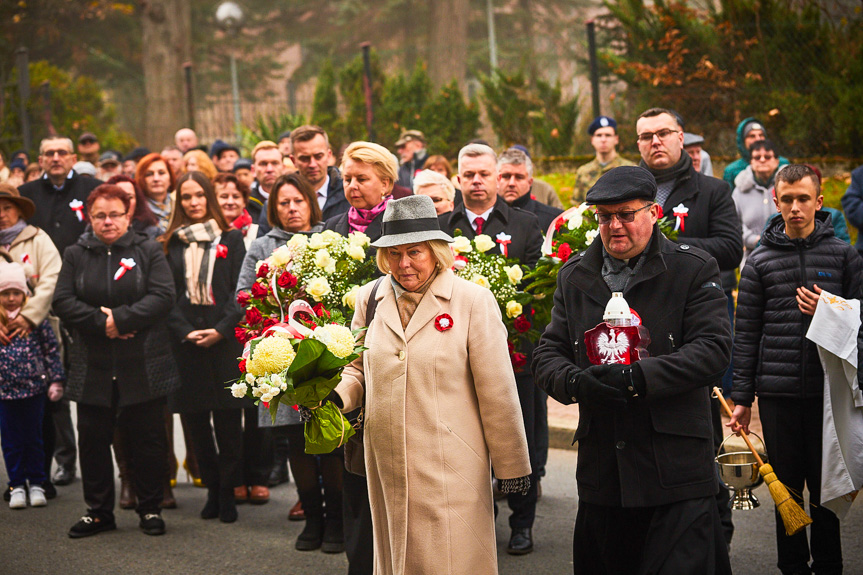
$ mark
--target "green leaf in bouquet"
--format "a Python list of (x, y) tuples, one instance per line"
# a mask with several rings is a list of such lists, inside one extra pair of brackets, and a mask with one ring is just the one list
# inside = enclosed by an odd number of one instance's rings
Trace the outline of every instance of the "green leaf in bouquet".
[(295, 387), (305, 381), (315, 376), (320, 370), (317, 369), (318, 361), (322, 354), (327, 351), (325, 345), (319, 341), (312, 339), (305, 339), (299, 342), (297, 349), (297, 354), (290, 367), (288, 372), (294, 382)]
[(297, 386), (294, 393), (297, 404), (312, 408), (318, 406), (338, 384), (340, 380), (340, 373), (330, 377), (319, 376), (310, 379)]
[(275, 400), (269, 403), (268, 410), (270, 414), (272, 423), (275, 424), (278, 409), (281, 402), (279, 398), (279, 400)]
[(305, 451), (309, 454), (327, 454), (345, 444), (350, 437), (355, 434), (355, 430), (332, 402), (328, 402), (313, 411), (311, 420), (306, 423), (304, 428), (305, 442)]

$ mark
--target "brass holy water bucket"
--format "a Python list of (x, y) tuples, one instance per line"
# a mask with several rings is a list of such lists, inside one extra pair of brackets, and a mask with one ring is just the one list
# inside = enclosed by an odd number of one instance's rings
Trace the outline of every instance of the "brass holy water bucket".
[[(724, 439), (715, 458), (721, 479), (726, 486), (735, 493), (729, 504), (733, 510), (748, 510), (756, 508), (761, 504), (751, 490), (761, 485), (763, 481), (756, 458), (746, 445), (742, 438), (732, 434)], [(766, 451), (763, 440), (756, 434), (750, 432), (749, 437), (758, 439), (753, 444), (764, 462), (767, 463)]]

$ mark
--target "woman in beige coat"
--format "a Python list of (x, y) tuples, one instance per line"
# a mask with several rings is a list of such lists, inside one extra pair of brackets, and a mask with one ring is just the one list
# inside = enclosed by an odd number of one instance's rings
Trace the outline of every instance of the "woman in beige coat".
[[(434, 573), (482, 575), (498, 573), (491, 480), (491, 464), (504, 491), (526, 491), (530, 469), (526, 440), (500, 312), (490, 291), (455, 276), (451, 270), (453, 257), (447, 243), (453, 240), (440, 230), (433, 203), (427, 196), (413, 196), (389, 202), (383, 218), (383, 236), (371, 246), (378, 248), (378, 266), (386, 275), (375, 290), (376, 312), (365, 338), (366, 351), (346, 369), (336, 390), (345, 413), (364, 405), (365, 461), (374, 529), (374, 562), (376, 574)], [(368, 302), (376, 282), (371, 282), (359, 290), (353, 328), (365, 327)]]

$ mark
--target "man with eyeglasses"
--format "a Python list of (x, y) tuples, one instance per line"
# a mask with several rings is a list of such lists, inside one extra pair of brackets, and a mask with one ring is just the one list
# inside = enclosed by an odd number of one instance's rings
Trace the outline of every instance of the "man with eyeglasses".
[(591, 137), (591, 145), (596, 153), (596, 157), (590, 162), (579, 167), (576, 172), (576, 177), (573, 195), (573, 201), (577, 205), (583, 202), (587, 192), (603, 174), (616, 167), (634, 165), (632, 162), (618, 155), (616, 148), (619, 143), (619, 137), (617, 133), (617, 122), (610, 116), (598, 116), (589, 125), (587, 132)]
[(52, 137), (41, 140), (38, 161), (44, 172), (43, 177), (20, 186), (19, 190), (22, 196), (31, 199), (37, 206), (36, 214), (27, 222), (44, 230), (51, 238), (61, 255), (68, 246), (74, 244), (87, 226), (84, 214), (84, 206), (90, 192), (102, 182), (94, 178), (85, 178), (78, 175), (71, 167), (78, 161), (72, 140), (65, 137)]
[[(743, 256), (742, 229), (729, 186), (721, 180), (698, 173), (693, 167), (691, 158), (683, 149), (684, 135), (677, 116), (666, 108), (651, 108), (640, 114), (636, 124), (637, 144), (642, 157), (640, 165), (650, 171), (657, 183), (656, 201), (662, 209), (665, 218), (669, 218), (678, 234), (678, 241), (704, 250), (716, 259), (720, 272), (720, 284), (726, 296), (726, 313), (733, 318), (733, 290), (736, 285), (735, 271)], [(730, 545), (733, 534), (728, 490), (722, 485), (717, 496), (717, 504), (723, 517), (726, 541)], [(717, 401), (711, 403), (715, 447), (718, 448), (724, 436)], [(730, 386), (730, 369), (726, 381)]]
[[(579, 502), (573, 541), (573, 564), (575, 574), (612, 573), (694, 573), (703, 574), (732, 573), (714, 495), (717, 490), (710, 409), (710, 387), (722, 377), (731, 355), (731, 330), (716, 260), (700, 248), (668, 240), (659, 230), (655, 180), (648, 170), (635, 166), (615, 168), (602, 176), (587, 194), (586, 201), (596, 207), (600, 241), (595, 241), (582, 253), (573, 255), (559, 271), (551, 321), (535, 350), (532, 366), (536, 383), (560, 403), (579, 405), (577, 482)], [(585, 333), (603, 321), (604, 309), (613, 292), (621, 292), (650, 335), (649, 356), (629, 365), (616, 364), (592, 365), (586, 352)]]
[[(738, 124), (736, 131), (736, 144), (741, 157), (728, 165), (725, 169), (723, 175), (723, 179), (733, 188), (735, 185), (735, 179), (750, 163), (750, 150), (753, 144), (757, 141), (767, 139), (766, 127), (754, 117), (747, 117)], [(789, 164), (789, 159), (779, 156), (779, 166)]]

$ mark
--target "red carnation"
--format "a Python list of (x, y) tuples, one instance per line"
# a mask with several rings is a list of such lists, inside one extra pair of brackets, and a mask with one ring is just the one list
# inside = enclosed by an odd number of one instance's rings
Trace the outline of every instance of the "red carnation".
[(531, 326), (530, 320), (523, 314), (514, 319), (514, 327), (518, 332), (523, 333), (529, 330)]
[(511, 354), (511, 362), (514, 368), (520, 368), (525, 366), (527, 362), (526, 359), (526, 355), (522, 353), (518, 352)]
[(565, 221), (562, 217), (558, 217), (555, 222), (555, 231), (559, 232), (565, 223)]
[(246, 321), (247, 325), (252, 326), (259, 324), (263, 319), (263, 317), (259, 310), (253, 307), (247, 310), (245, 316)]
[(295, 276), (286, 271), (279, 276), (277, 282), (278, 286), (284, 289), (290, 289), (294, 288), (298, 284), (298, 280)]
[(330, 312), (326, 309), (322, 303), (318, 303), (313, 306), (314, 313), (319, 317), (323, 317), (325, 313), (327, 317), (331, 316)]
[(657, 220), (658, 219), (662, 219), (664, 216), (662, 206), (657, 203), (656, 205), (658, 210)]
[(258, 299), (265, 299), (269, 292), (269, 289), (265, 286), (257, 282), (252, 285), (251, 290), (251, 296)]
[(262, 278), (266, 277), (269, 272), (269, 268), (268, 264), (264, 263), (262, 263), (258, 269), (256, 275), (258, 278)]
[(239, 371), (245, 373), (246, 371), (246, 361), (247, 360), (243, 359), (239, 362)]
[(241, 307), (245, 308), (248, 304), (251, 298), (250, 294), (245, 291), (240, 291), (237, 295), (237, 302)]
[(557, 251), (557, 256), (562, 262), (566, 262), (572, 254), (572, 249), (568, 243), (561, 243)]

